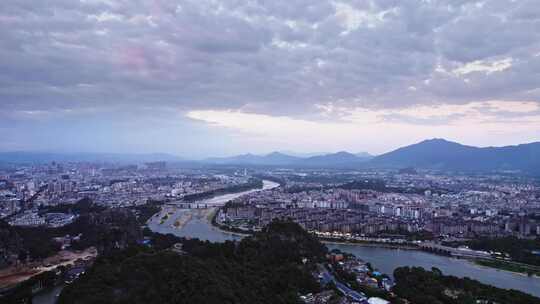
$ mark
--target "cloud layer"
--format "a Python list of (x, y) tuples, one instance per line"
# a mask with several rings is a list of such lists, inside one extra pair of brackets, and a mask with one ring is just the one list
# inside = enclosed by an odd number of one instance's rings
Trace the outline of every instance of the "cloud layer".
[[(73, 134), (63, 133), (64, 127), (77, 125), (91, 140), (97, 140), (90, 130), (102, 128), (105, 136), (101, 149), (168, 149), (178, 152), (198, 153), (206, 149), (242, 150), (236, 141), (240, 133), (218, 131), (206, 127), (207, 120), (192, 113), (239, 113), (306, 121), (319, 125), (353, 123), (364, 129), (380, 128), (380, 120), (415, 127), (470, 125), (459, 118), (464, 109), (475, 108), (476, 125), (498, 124), (497, 129), (508, 126), (514, 130), (502, 136), (504, 142), (512, 143), (516, 131), (510, 124), (529, 127), (528, 131), (538, 131), (538, 105), (540, 101), (540, 7), (536, 0), (436, 1), (361, 0), (339, 1), (187, 0), (183, 1), (161, 0), (53, 0), (47, 1), (5, 0), (0, 2), (0, 126), (5, 149), (47, 148), (47, 143), (37, 144), (40, 135), (35, 128), (67, 135), (54, 149), (82, 149), (86, 146), (73, 144)], [(377, 123), (349, 119), (359, 113), (376, 113)], [(119, 146), (117, 138), (136, 138), (140, 144)], [(207, 141), (228, 137), (217, 146), (201, 144), (201, 133)], [(194, 147), (168, 143), (169, 137), (193, 143)], [(169, 131), (158, 137), (147, 127)], [(500, 134), (485, 142), (501, 143)], [(456, 132), (455, 140), (467, 138)], [(418, 130), (415, 137), (430, 133)], [(517, 138), (530, 138), (527, 131)], [(271, 149), (275, 146), (263, 145), (260, 149)]]

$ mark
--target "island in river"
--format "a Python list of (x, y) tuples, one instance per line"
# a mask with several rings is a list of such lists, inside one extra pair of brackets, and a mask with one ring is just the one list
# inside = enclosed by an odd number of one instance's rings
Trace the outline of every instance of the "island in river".
[(186, 209), (173, 205), (165, 205), (159, 213), (155, 215), (148, 221), (147, 226), (154, 232), (165, 234), (170, 233), (179, 237), (196, 238), (213, 242), (223, 242), (227, 240), (239, 240), (242, 236), (236, 233), (227, 232), (211, 225), (211, 219), (217, 208), (222, 206), (229, 201), (244, 195), (258, 191), (268, 190), (278, 187), (280, 184), (267, 180), (263, 180), (263, 187), (260, 189), (253, 189), (236, 193), (231, 193), (214, 197), (200, 202), (201, 205), (207, 206), (210, 208), (198, 209)]

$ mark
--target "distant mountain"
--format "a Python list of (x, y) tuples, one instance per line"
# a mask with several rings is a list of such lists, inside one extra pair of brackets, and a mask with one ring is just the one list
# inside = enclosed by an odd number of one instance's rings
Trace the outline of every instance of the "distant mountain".
[(305, 158), (322, 155), (329, 154), (329, 152), (298, 152), (285, 150), (283, 151), (277, 151), (280, 153), (296, 157), (301, 158)]
[(181, 161), (184, 159), (173, 155), (160, 153), (148, 154), (139, 154), (93, 153), (59, 153), (37, 152), (0, 152), (0, 163), (46, 163), (55, 161), (58, 162), (102, 162), (125, 163), (137, 163), (159, 161), (163, 161), (176, 162)]
[(262, 155), (246, 154), (229, 157), (217, 158), (209, 158), (202, 161), (208, 163), (219, 164), (242, 165), (273, 165), (271, 166), (280, 165), (291, 165), (302, 158), (292, 156), (279, 152), (273, 152), (266, 155)]
[(348, 167), (363, 161), (364, 159), (357, 156), (348, 152), (343, 151), (324, 155), (310, 157), (302, 160), (296, 164), (300, 166), (313, 167)]
[(368, 160), (373, 158), (374, 156), (369, 153), (365, 152), (358, 152), (360, 153), (356, 153), (355, 156), (360, 158)]
[(419, 143), (400, 148), (394, 151), (373, 158), (369, 163), (370, 166), (383, 167), (407, 167), (426, 168), (483, 172), (487, 171), (516, 170), (536, 174), (540, 174), (540, 142), (512, 146), (498, 147), (490, 147), (482, 148), (464, 145), (442, 139), (433, 139), (423, 141)]
[(392, 168), (400, 169), (410, 168), (481, 172), (504, 171), (518, 171), (540, 176), (540, 142), (511, 146), (482, 148), (464, 145), (442, 139), (430, 139), (411, 145), (374, 157), (367, 153), (360, 153), (354, 154), (344, 151), (308, 157), (299, 157), (280, 152), (274, 152), (264, 155), (245, 154), (230, 157), (210, 158), (197, 162), (190, 162), (169, 154), (121, 154), (99, 153), (56, 153), (18, 152), (0, 153), (0, 163), (42, 163), (55, 161), (62, 162), (99, 162), (138, 163), (156, 161), (181, 162), (197, 166), (209, 164), (271, 166), (279, 166), (295, 168)]
[(222, 158), (210, 158), (203, 161), (207, 163), (220, 164), (253, 165), (276, 166), (301, 167), (318, 167), (323, 168), (338, 167), (346, 167), (367, 161), (369, 158), (365, 153), (360, 156), (342, 151), (343, 152), (333, 153), (302, 158), (302, 157), (293, 156), (279, 152), (275, 152), (265, 155), (261, 155), (247, 154)]
[(294, 156), (293, 156), (278, 152), (274, 152), (264, 156), (265, 159), (268, 163), (283, 164), (293, 163), (301, 159), (301, 158)]
[(228, 157), (215, 157), (204, 159), (203, 162), (213, 163), (218, 164), (235, 164), (250, 163), (257, 162), (261, 157), (262, 156), (255, 155), (248, 153), (249, 154), (245, 154)]

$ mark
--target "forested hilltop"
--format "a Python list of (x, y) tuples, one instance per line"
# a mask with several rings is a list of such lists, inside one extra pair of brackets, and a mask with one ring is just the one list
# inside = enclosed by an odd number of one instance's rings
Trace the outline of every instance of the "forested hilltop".
[(82, 277), (73, 284), (66, 287), (59, 299), (59, 303), (236, 303), (299, 303), (299, 295), (320, 291), (320, 285), (312, 274), (317, 262), (323, 262), (327, 249), (313, 236), (309, 234), (296, 224), (288, 222), (273, 222), (263, 231), (238, 243), (228, 242), (220, 244), (183, 239), (182, 254), (168, 249), (179, 240), (171, 235), (155, 238), (152, 247), (134, 247), (116, 254), (98, 259), (93, 267)]

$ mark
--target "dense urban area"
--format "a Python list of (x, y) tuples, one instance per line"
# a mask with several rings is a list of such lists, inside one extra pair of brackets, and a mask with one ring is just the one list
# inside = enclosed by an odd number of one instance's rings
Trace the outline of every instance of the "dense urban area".
[[(444, 173), (413, 168), (365, 170), (286, 168), (274, 167), (218, 165), (182, 166), (174, 163), (152, 162), (136, 165), (82, 162), (50, 162), (45, 164), (7, 165), (0, 166), (0, 301), (29, 304), (33, 296), (56, 286), (63, 286), (63, 292), (56, 298), (61, 303), (177, 303), (179, 299), (194, 297), (186, 303), (217, 303), (221, 294), (229, 292), (231, 297), (219, 303), (452, 303), (540, 303), (540, 299), (517, 291), (506, 291), (471, 280), (447, 276), (437, 269), (399, 268), (390, 276), (376, 270), (376, 266), (350, 254), (325, 248), (320, 242), (350, 243), (425, 251), (435, 254), (470, 259), (480, 265), (521, 273), (531, 276), (540, 275), (540, 183), (537, 179), (508, 173), (482, 174)], [(190, 210), (212, 210), (207, 215), (214, 227), (239, 235), (251, 235), (240, 241), (217, 244), (153, 232), (147, 225), (152, 219), (163, 225), (171, 215), (170, 208)], [(183, 291), (175, 291), (174, 286), (160, 287), (151, 282), (176, 278), (175, 284), (185, 284)], [(213, 197), (246, 191), (223, 204), (212, 204)], [(148, 284), (146, 296), (130, 290)], [(127, 280), (135, 268), (139, 279)], [(179, 218), (173, 225), (180, 229), (185, 223)], [(263, 181), (275, 183), (276, 187), (264, 188)], [(189, 291), (197, 289), (207, 291), (194, 296)], [(258, 294), (249, 290), (256, 288), (267, 290)], [(157, 264), (166, 273), (155, 273)], [(126, 290), (125, 294), (117, 295), (114, 290)], [(261, 279), (256, 283), (249, 280), (254, 276)], [(109, 278), (125, 278), (121, 283)]]

